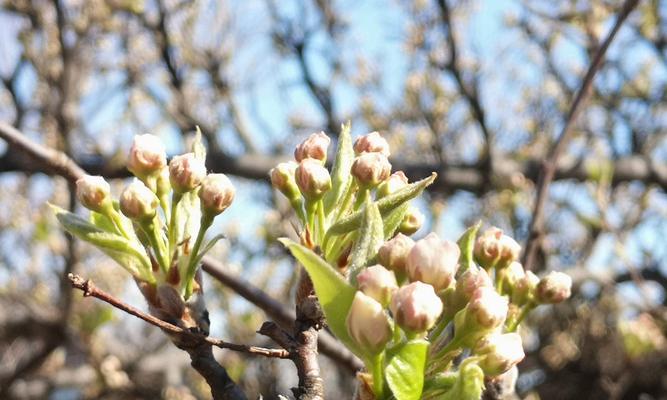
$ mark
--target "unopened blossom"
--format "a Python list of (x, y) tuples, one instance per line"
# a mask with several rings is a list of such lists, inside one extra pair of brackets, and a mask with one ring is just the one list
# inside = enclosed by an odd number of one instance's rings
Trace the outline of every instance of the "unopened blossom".
[(505, 283), (511, 287), (514, 287), (518, 281), (522, 280), (525, 276), (525, 272), (520, 262), (514, 261), (504, 270), (504, 277)]
[(420, 281), (432, 285), (438, 292), (449, 287), (454, 281), (454, 277), (456, 272), (460, 254), (460, 250), (457, 244), (453, 242), (445, 240), (441, 240), (436, 233), (430, 233), (425, 237), (417, 241), (410, 251), (407, 258), (406, 263), (408, 275), (411, 281)]
[(125, 188), (120, 197), (120, 209), (124, 215), (133, 220), (143, 221), (144, 220), (150, 220), (155, 217), (159, 201), (156, 195), (144, 183), (139, 180), (135, 179), (132, 183)]
[(372, 354), (377, 354), (382, 350), (391, 338), (392, 332), (388, 317), (381, 304), (369, 296), (357, 290), (348, 315), (346, 321), (348, 332), (353, 339), (365, 350)]
[(433, 286), (422, 282), (414, 282), (400, 288), (393, 297), (390, 308), (395, 319), (399, 326), (408, 332), (419, 333), (427, 331), (432, 328), (443, 310), (443, 305), (441, 300), (435, 292)]
[(503, 231), (495, 227), (491, 227), (484, 232), (477, 240), (474, 247), (474, 255), (476, 259), (484, 268), (488, 269), (498, 265), (502, 267), (506, 267), (512, 262), (518, 259), (521, 248), (519, 244), (512, 238), (507, 235), (503, 234)]
[(128, 170), (138, 177), (144, 177), (157, 174), (167, 165), (165, 147), (161, 140), (156, 136), (149, 134), (135, 135), (130, 151), (127, 163)]
[(273, 187), (285, 195), (288, 199), (292, 200), (300, 196), (300, 192), (295, 180), (295, 175), (298, 164), (293, 161), (279, 163), (277, 166), (270, 170), (270, 178)]
[(294, 156), (297, 162), (300, 162), (305, 159), (309, 158), (320, 161), (323, 165), (326, 160), (328, 147), (330, 143), (330, 139), (323, 131), (318, 133), (313, 133), (295, 148)]
[(457, 279), (455, 292), (462, 298), (465, 304), (470, 300), (478, 289), (482, 287), (493, 287), (493, 283), (487, 272), (483, 269), (473, 264), (463, 273)]
[(216, 215), (220, 214), (230, 206), (235, 196), (235, 189), (232, 183), (226, 175), (219, 173), (221, 174), (208, 174), (201, 184), (201, 188), (199, 192), (199, 196), (201, 201), (202, 209)]
[(358, 288), (365, 294), (371, 297), (386, 307), (394, 294), (398, 289), (396, 277), (393, 271), (388, 270), (381, 265), (376, 265), (366, 268), (357, 275)]
[(377, 186), (382, 182), (389, 178), (391, 171), (391, 165), (388, 160), (387, 157), (380, 153), (363, 153), (354, 160), (351, 169), (351, 173), (361, 187), (368, 187), (373, 188)]
[(420, 229), (423, 224), (425, 220), (425, 216), (419, 211), (419, 209), (411, 205), (405, 215), (403, 220), (399, 226), (398, 231), (406, 235), (411, 235), (415, 233)]
[(536, 299), (539, 303), (550, 304), (560, 303), (570, 297), (571, 293), (572, 280), (571, 280), (570, 276), (561, 272), (553, 271), (541, 279), (537, 286), (535, 294)]
[(182, 155), (176, 156), (169, 162), (170, 181), (174, 191), (178, 193), (185, 193), (191, 191), (201, 184), (202, 180), (206, 177), (206, 168), (203, 160), (195, 156), (195, 153), (187, 153)]
[(533, 300), (537, 286), (541, 280), (531, 271), (525, 271), (524, 275), (521, 279), (517, 280), (512, 289), (511, 293), (511, 302), (519, 306), (521, 306)]
[(476, 290), (467, 307), (467, 314), (468, 322), (472, 322), (473, 326), (478, 326), (485, 329), (494, 329), (501, 325), (505, 320), (509, 307), (507, 298), (500, 295), (491, 287), (481, 287)]
[(296, 183), (304, 197), (310, 200), (318, 200), (330, 189), (332, 184), (329, 172), (321, 163), (313, 159), (308, 158), (301, 161), (297, 167), (295, 173), (295, 179)]
[(81, 204), (93, 211), (102, 213), (111, 203), (110, 192), (110, 186), (103, 177), (86, 175), (76, 181), (76, 195)]
[(408, 185), (408, 179), (403, 171), (396, 171), (390, 175), (388, 179), (384, 181), (378, 186), (377, 191), (377, 197), (380, 198), (384, 197), (399, 190)]
[(378, 252), (378, 257), (380, 264), (400, 275), (404, 276), (406, 272), (406, 259), (415, 242), (409, 237), (400, 233), (393, 238), (382, 245)]
[(386, 157), (390, 157), (390, 148), (388, 142), (377, 132), (372, 132), (360, 137), (355, 141), (354, 146), (354, 150), (357, 155), (368, 152), (369, 153), (381, 153)]
[(484, 356), (479, 362), (479, 365), (487, 376), (495, 376), (500, 375), (508, 371), (524, 359), (525, 356), (520, 335), (516, 333), (500, 333), (494, 332), (480, 339), (476, 345), (474, 351), (475, 355)]

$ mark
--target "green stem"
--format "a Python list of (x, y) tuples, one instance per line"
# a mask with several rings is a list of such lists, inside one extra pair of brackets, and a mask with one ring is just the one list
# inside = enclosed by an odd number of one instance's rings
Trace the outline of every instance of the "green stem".
[(120, 213), (111, 207), (111, 211), (110, 209), (107, 213), (107, 215), (112, 221), (119, 231), (125, 238), (130, 239), (131, 239), (130, 235), (126, 229), (121, 216)]
[(452, 318), (450, 318), (443, 316), (438, 322), (435, 327), (429, 334), (429, 338), (432, 343), (436, 341), (450, 322), (451, 322)]
[(178, 220), (177, 215), (177, 207), (183, 195), (175, 192), (173, 192), (172, 199), (170, 217), (168, 228), (168, 241), (170, 254), (171, 253), (175, 252), (177, 239), (176, 236), (176, 232)]
[(315, 219), (317, 208), (317, 201), (314, 201), (306, 199), (305, 205), (306, 217), (307, 222), (306, 223), (307, 228), (313, 237), (313, 241), (317, 243), (317, 240), (322, 238), (316, 238), (315, 223)]
[(384, 353), (383, 351), (371, 360), (372, 365), (372, 370), (371, 370), (373, 382), (373, 391), (377, 400), (381, 400), (384, 399), (384, 371), (383, 365), (384, 357)]
[(200, 228), (189, 258), (188, 265), (186, 272), (185, 282), (186, 282), (184, 298), (187, 300), (192, 294), (194, 277), (196, 272), (198, 255), (200, 249), (207, 230), (211, 225), (214, 219), (214, 217), (203, 211), (201, 219)]
[(304, 209), (303, 203), (303, 199), (299, 196), (300, 197), (294, 197), (296, 198), (290, 200), (290, 203), (300, 221), (304, 225), (307, 223), (306, 216)]
[(360, 209), (361, 207), (366, 201), (369, 196), (370, 191), (366, 188), (359, 188), (361, 189), (357, 192), (358, 194), (357, 198), (355, 200), (353, 208), (356, 211)]
[(324, 203), (321, 199), (317, 203), (317, 212), (318, 234), (318, 238), (323, 245), (323, 240), (325, 237), (326, 226), (325, 228), (326, 219), (324, 211)]
[(522, 307), (520, 314), (512, 321), (508, 324), (507, 328), (507, 332), (515, 332), (517, 329), (519, 325), (525, 318), (528, 314), (528, 313), (534, 309), (536, 305), (535, 304), (531, 302)]
[(140, 226), (146, 235), (156, 255), (157, 260), (164, 274), (166, 274), (170, 263), (168, 253), (159, 227), (157, 223), (157, 216), (150, 221), (140, 222)]

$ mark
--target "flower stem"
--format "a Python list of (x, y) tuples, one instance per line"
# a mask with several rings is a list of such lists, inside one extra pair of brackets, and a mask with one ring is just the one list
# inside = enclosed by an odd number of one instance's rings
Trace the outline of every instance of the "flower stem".
[(199, 251), (207, 230), (211, 225), (215, 217), (208, 213), (202, 212), (200, 227), (198, 234), (189, 257), (188, 266), (186, 271), (185, 280), (186, 285), (184, 298), (187, 300), (192, 295), (194, 277), (196, 272), (198, 256)]
[(535, 304), (531, 302), (522, 307), (520, 314), (508, 324), (507, 328), (507, 332), (515, 332), (517, 329), (519, 325), (525, 318), (528, 314), (528, 313), (534, 309), (536, 305)]
[(176, 234), (176, 230), (178, 222), (177, 213), (177, 208), (178, 204), (182, 198), (182, 194), (174, 192), (172, 196), (171, 210), (170, 215), (170, 219), (168, 227), (168, 242), (170, 254), (174, 252), (176, 248), (176, 240), (177, 242)]
[(372, 367), (373, 391), (377, 400), (381, 400), (384, 399), (384, 373), (383, 369), (384, 353), (383, 351), (371, 360)]
[(140, 222), (140, 226), (146, 235), (150, 244), (154, 251), (158, 262), (164, 274), (166, 274), (170, 263), (167, 249), (162, 236), (162, 233), (157, 223), (157, 215), (150, 221)]

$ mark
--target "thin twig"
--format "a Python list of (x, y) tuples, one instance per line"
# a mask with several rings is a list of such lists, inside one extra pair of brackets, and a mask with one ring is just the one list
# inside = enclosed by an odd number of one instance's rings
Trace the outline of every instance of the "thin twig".
[(71, 283), (72, 287), (83, 291), (85, 297), (95, 297), (127, 313), (137, 317), (159, 328), (168, 333), (182, 336), (190, 340), (195, 344), (202, 343), (206, 343), (219, 348), (231, 350), (248, 354), (257, 355), (273, 358), (281, 358), (285, 359), (290, 358), (289, 352), (283, 349), (271, 349), (260, 347), (226, 342), (220, 339), (216, 339), (193, 333), (170, 323), (163, 321), (132, 306), (124, 302), (110, 294), (96, 287), (91, 280), (87, 280), (76, 274), (69, 274), (68, 277)]
[(620, 28), (630, 13), (638, 4), (639, 0), (626, 0), (618, 14), (615, 24), (596, 52), (567, 115), (565, 123), (559, 136), (548, 157), (543, 163), (540, 177), (537, 184), (537, 194), (534, 206), (533, 215), (529, 228), (529, 232), (522, 261), (524, 268), (528, 270), (533, 269), (538, 250), (542, 243), (544, 224), (543, 220), (544, 210), (548, 195), (548, 188), (555, 175), (559, 157), (565, 148), (573, 133), (572, 127), (583, 106), (590, 96), (593, 80), (603, 61), (605, 54)]

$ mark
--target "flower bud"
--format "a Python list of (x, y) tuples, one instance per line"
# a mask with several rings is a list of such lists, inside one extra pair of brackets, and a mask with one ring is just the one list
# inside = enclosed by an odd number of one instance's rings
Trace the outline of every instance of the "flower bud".
[(357, 291), (350, 309), (346, 322), (349, 334), (362, 348), (372, 354), (378, 354), (385, 346), (391, 338), (392, 332), (388, 317), (380, 303), (360, 291)]
[(503, 374), (522, 361), (525, 356), (520, 335), (516, 333), (492, 333), (480, 339), (475, 347), (474, 352), (476, 355), (485, 356), (479, 361), (479, 365), (487, 376), (495, 376)]
[(354, 150), (357, 155), (364, 153), (381, 153), (386, 157), (390, 157), (390, 150), (388, 142), (377, 132), (372, 132), (360, 137), (355, 141), (354, 146)]
[(473, 264), (463, 273), (457, 279), (454, 291), (445, 298), (445, 312), (447, 316), (451, 318), (459, 311), (465, 307), (471, 299), (477, 290), (481, 287), (493, 287), (493, 283), (487, 272), (483, 269)]
[(365, 269), (358, 274), (356, 279), (360, 290), (365, 294), (373, 298), (385, 307), (389, 304), (394, 293), (398, 290), (398, 286), (394, 272), (387, 269), (380, 265), (375, 265)]
[(521, 306), (529, 302), (533, 301), (536, 288), (539, 283), (540, 279), (531, 271), (525, 271), (524, 275), (521, 279), (517, 281), (513, 288), (511, 298), (511, 302), (519, 306)]
[(406, 235), (411, 235), (415, 233), (420, 229), (424, 222), (425, 218), (423, 214), (416, 207), (410, 206), (403, 220), (399, 226), (398, 231)]
[(391, 165), (388, 160), (387, 157), (380, 153), (363, 153), (355, 159), (351, 168), (351, 173), (355, 178), (361, 187), (374, 188), (389, 177), (391, 173)]
[(467, 307), (467, 316), (468, 322), (475, 326), (485, 329), (494, 329), (501, 325), (505, 320), (509, 307), (507, 298), (500, 295), (491, 287), (480, 287), (475, 292)]
[(166, 154), (165, 147), (161, 140), (156, 136), (149, 134), (135, 136), (131, 147), (127, 164), (127, 169), (136, 176), (141, 178), (159, 173), (166, 164)]
[(93, 211), (101, 213), (111, 204), (110, 191), (110, 186), (103, 177), (86, 175), (76, 181), (76, 195), (81, 204)]
[(411, 238), (400, 233), (393, 238), (382, 245), (378, 252), (378, 257), (380, 264), (393, 271), (400, 276), (405, 276), (406, 270), (406, 262), (407, 256), (415, 243)]
[(409, 332), (419, 333), (427, 331), (432, 328), (442, 312), (443, 308), (442, 302), (435, 292), (433, 286), (420, 282), (414, 282), (400, 288), (394, 296), (391, 305), (391, 310), (396, 322), (405, 330)]
[(305, 159), (309, 158), (319, 160), (323, 165), (326, 160), (328, 147), (330, 143), (330, 138), (323, 132), (321, 132), (312, 134), (295, 148), (294, 156), (297, 162), (300, 162)]
[(319, 200), (324, 194), (326, 192), (331, 189), (331, 179), (328, 170), (316, 160), (307, 158), (301, 161), (295, 171), (295, 179), (296, 183), (304, 197), (309, 200)]
[(456, 243), (447, 240), (443, 241), (434, 233), (430, 233), (425, 237), (417, 241), (410, 251), (406, 260), (406, 264), (408, 275), (411, 281), (420, 281), (432, 285), (437, 292), (447, 288), (453, 283), (457, 267), (460, 254), (460, 250)]
[(501, 254), (500, 259), (502, 265), (508, 265), (512, 262), (518, 259), (521, 251), (521, 247), (512, 237), (502, 234), (500, 241)]
[(378, 186), (376, 195), (378, 199), (386, 196), (397, 191), (402, 188), (408, 185), (408, 179), (403, 171), (397, 171), (392, 173), (388, 179), (384, 181)]
[(174, 191), (181, 194), (191, 191), (201, 184), (202, 180), (206, 177), (206, 168), (202, 159), (196, 157), (194, 153), (187, 153), (182, 155), (176, 156), (169, 162), (170, 181)]
[(298, 164), (292, 161), (280, 163), (270, 171), (270, 175), (272, 186), (283, 194), (291, 201), (299, 197), (300, 195), (299, 189), (295, 181), (295, 174)]
[(514, 261), (504, 270), (504, 278), (505, 284), (512, 288), (521, 280), (525, 277), (525, 272), (521, 263)]
[(145, 220), (149, 220), (155, 217), (159, 201), (157, 197), (144, 183), (139, 180), (135, 179), (132, 183), (125, 188), (120, 197), (120, 209), (124, 215), (133, 220), (137, 220), (141, 221)]
[(169, 173), (169, 168), (165, 165), (160, 172), (157, 178), (156, 183), (156, 194), (160, 197), (168, 194), (171, 190), (170, 178)]
[(512, 262), (518, 259), (521, 248), (519, 244), (512, 238), (503, 234), (503, 231), (495, 227), (491, 227), (484, 232), (476, 241), (474, 249), (474, 255), (479, 264), (486, 269), (494, 268), (497, 264), (500, 268), (508, 266)]
[(553, 271), (541, 279), (537, 286), (535, 294), (536, 299), (539, 303), (546, 304), (552, 304), (559, 303), (570, 297), (571, 293), (572, 279), (566, 274), (561, 272)]
[(223, 174), (208, 174), (201, 184), (201, 188), (199, 192), (199, 196), (201, 200), (202, 209), (217, 215), (221, 213), (228, 208), (234, 199), (235, 193), (234, 187), (228, 177)]

